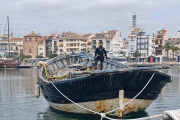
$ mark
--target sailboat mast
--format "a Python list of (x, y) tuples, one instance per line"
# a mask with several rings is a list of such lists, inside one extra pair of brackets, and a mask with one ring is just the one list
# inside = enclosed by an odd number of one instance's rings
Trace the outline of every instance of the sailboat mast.
[(10, 59), (10, 47), (9, 34), (9, 16), (7, 16), (8, 28), (8, 38), (9, 50), (9, 61)]

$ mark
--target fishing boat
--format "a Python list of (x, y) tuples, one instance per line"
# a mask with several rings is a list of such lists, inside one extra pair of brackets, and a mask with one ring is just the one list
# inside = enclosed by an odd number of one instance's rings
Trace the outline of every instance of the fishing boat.
[[(74, 55), (70, 54), (56, 57), (46, 61), (39, 66), (39, 70), (38, 81), (35, 92), (36, 97), (39, 97), (39, 88), (41, 88), (44, 98), (48, 101), (50, 106), (55, 109), (62, 111), (73, 113), (90, 114), (95, 114), (91, 111), (94, 111), (100, 113), (105, 113), (109, 111), (113, 110), (125, 104), (131, 100), (133, 101), (126, 105), (124, 107), (113, 112), (106, 114), (110, 116), (115, 116), (122, 117), (128, 114), (136, 112), (145, 110), (158, 96), (162, 89), (167, 83), (171, 82), (171, 76), (164, 73), (159, 72), (157, 68), (152, 67), (144, 68), (133, 68), (115, 61), (105, 60), (104, 63), (103, 70), (99, 70), (97, 66), (97, 70), (94, 69), (94, 62), (92, 58), (83, 56), (82, 58), (79, 54)], [(141, 91), (141, 92), (135, 99), (134, 97)]]
[(10, 60), (10, 47), (9, 34), (9, 30), (10, 32), (9, 27), (9, 18), (7, 15), (8, 28), (7, 32), (8, 30), (8, 43), (9, 47), (8, 52), (8, 57), (9, 59), (8, 60), (4, 60), (0, 62), (0, 68), (17, 68), (21, 63), (21, 62), (13, 60)]
[(4, 60), (0, 62), (0, 68), (15, 68), (17, 67), (22, 63), (18, 62), (14, 61), (16, 60)]

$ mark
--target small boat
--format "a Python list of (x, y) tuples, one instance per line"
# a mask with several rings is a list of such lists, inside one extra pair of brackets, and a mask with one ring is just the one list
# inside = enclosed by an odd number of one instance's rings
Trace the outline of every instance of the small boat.
[[(85, 108), (101, 113), (105, 113), (121, 106), (129, 101), (133, 98), (145, 87), (145, 88), (134, 100), (120, 109), (108, 114), (110, 116), (115, 116), (122, 117), (128, 114), (136, 112), (145, 110), (158, 96), (162, 89), (167, 83), (171, 82), (171, 76), (164, 73), (159, 72), (156, 68), (152, 67), (140, 68), (133, 68), (121, 63), (109, 60), (105, 60), (103, 70), (94, 70), (94, 62), (92, 58), (83, 56), (82, 58), (79, 54), (74, 55), (70, 54), (56, 57), (46, 61), (39, 67), (38, 80), (37, 89), (41, 88), (44, 97), (49, 103), (52, 108), (62, 111), (73, 113), (95, 114), (72, 103), (59, 92), (60, 91), (71, 100)], [(36, 90), (36, 96), (38, 97), (40, 92)], [(150, 81), (146, 87), (144, 86)], [(56, 88), (52, 85), (55, 84)]]
[(17, 63), (15, 60), (10, 60), (10, 47), (9, 34), (9, 30), (10, 32), (9, 27), (9, 18), (7, 15), (8, 28), (7, 32), (8, 30), (8, 49), (9, 59), (8, 60), (4, 60), (1, 62), (0, 63), (0, 68), (16, 68), (22, 63), (18, 61)]
[(22, 63), (18, 62), (14, 61), (16, 60), (2, 60), (4, 61), (0, 62), (0, 68), (15, 68), (17, 67)]

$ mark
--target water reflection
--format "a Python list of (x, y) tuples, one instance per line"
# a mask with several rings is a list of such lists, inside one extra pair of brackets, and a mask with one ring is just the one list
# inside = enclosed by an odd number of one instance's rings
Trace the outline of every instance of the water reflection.
[[(37, 80), (37, 69), (32, 68), (34, 69), (6, 69), (4, 70), (0, 69), (0, 120), (7, 120), (5, 119), (12, 120), (10, 119), (17, 120), (23, 120), (27, 119), (32, 120), (93, 120), (99, 120), (100, 118), (99, 116), (89, 115), (72, 114), (58, 111), (54, 109), (49, 107), (48, 103), (44, 98), (42, 94), (41, 95), (37, 100), (34, 96), (34, 85), (36, 84)], [(146, 117), (144, 116), (159, 114), (166, 110), (180, 109), (180, 79), (179, 74), (180, 72), (179, 67), (175, 66), (176, 67), (173, 67), (168, 70), (168, 74), (172, 74), (172, 82), (166, 85), (159, 96), (149, 107), (146, 111), (141, 112), (126, 117), (129, 118), (133, 118)]]

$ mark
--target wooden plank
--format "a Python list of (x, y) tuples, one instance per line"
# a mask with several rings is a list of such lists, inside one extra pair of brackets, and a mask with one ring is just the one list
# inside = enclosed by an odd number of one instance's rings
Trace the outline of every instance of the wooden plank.
[[(124, 94), (124, 90), (119, 90), (119, 106), (123, 106)], [(123, 115), (123, 107), (119, 109), (119, 117), (122, 117)]]

